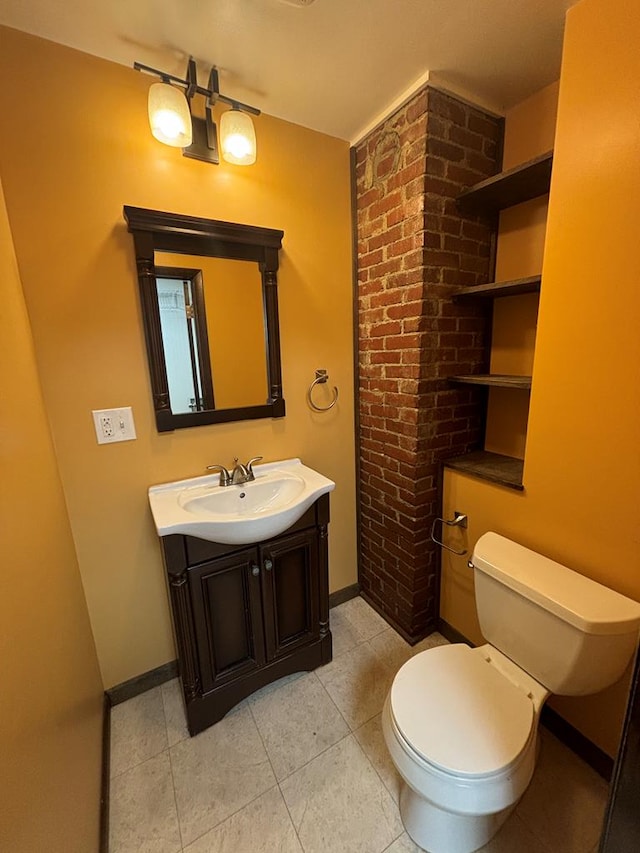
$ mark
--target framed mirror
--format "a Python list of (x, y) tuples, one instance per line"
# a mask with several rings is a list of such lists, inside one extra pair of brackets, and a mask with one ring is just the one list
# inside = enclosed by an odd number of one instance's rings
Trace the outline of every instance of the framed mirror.
[(283, 231), (125, 206), (122, 213), (133, 236), (151, 383), (158, 431), (231, 421), (285, 416), (285, 405), (282, 392), (277, 289), (277, 274)]

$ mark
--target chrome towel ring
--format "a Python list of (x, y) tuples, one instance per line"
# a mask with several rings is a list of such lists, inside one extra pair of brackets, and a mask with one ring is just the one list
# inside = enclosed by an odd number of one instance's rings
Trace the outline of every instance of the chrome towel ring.
[(333, 408), (337, 402), (338, 398), (338, 389), (334, 385), (333, 392), (333, 400), (329, 405), (322, 407), (317, 405), (313, 402), (312, 395), (313, 390), (316, 385), (327, 383), (329, 377), (326, 369), (316, 369), (315, 374), (315, 378), (308, 389), (307, 396), (308, 403), (313, 410), (317, 412), (326, 412)]
[(458, 556), (463, 556), (467, 554), (467, 549), (457, 549), (453, 548), (441, 541), (437, 539), (435, 535), (438, 522), (450, 527), (458, 527), (466, 530), (468, 526), (468, 520), (467, 515), (455, 512), (453, 520), (447, 520), (443, 518), (434, 518), (431, 529), (430, 537), (433, 542), (450, 552)]

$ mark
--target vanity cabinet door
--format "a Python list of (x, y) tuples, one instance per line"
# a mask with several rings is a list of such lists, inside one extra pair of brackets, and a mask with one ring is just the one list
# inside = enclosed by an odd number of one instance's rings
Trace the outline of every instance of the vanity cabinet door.
[(262, 618), (259, 556), (257, 548), (251, 548), (190, 568), (188, 572), (203, 693), (254, 671), (265, 664), (264, 630)]
[(279, 658), (320, 637), (318, 573), (319, 568), (318, 553), (319, 536), (316, 528), (282, 538), (260, 547), (266, 652), (268, 661)]

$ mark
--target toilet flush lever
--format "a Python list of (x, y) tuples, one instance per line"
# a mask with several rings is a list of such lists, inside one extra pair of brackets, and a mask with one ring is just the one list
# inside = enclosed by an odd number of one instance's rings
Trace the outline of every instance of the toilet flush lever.
[(437, 539), (435, 535), (437, 524), (440, 523), (452, 527), (458, 527), (463, 529), (467, 529), (468, 523), (467, 515), (455, 512), (453, 520), (448, 520), (441, 518), (435, 518), (432, 524), (430, 537), (433, 542), (441, 547), (458, 556), (463, 556), (467, 554), (467, 549), (455, 549), (447, 545), (443, 542)]

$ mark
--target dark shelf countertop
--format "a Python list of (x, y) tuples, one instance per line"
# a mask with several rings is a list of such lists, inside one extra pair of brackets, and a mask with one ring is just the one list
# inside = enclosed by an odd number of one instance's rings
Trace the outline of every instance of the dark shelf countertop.
[(523, 476), (523, 460), (516, 458), (483, 450), (473, 452), (444, 461), (445, 467), (455, 470), (519, 491), (525, 490), (522, 482)]
[(492, 374), (474, 374), (472, 375), (457, 375), (448, 377), (450, 382), (507, 388), (520, 389), (531, 389), (532, 376)]
[(553, 152), (549, 152), (525, 163), (482, 181), (459, 194), (457, 198), (458, 207), (461, 211), (477, 214), (490, 214), (548, 193), (549, 191), (553, 156)]
[(541, 275), (537, 275), (518, 279), (488, 283), (471, 287), (462, 287), (453, 293), (453, 300), (485, 298), (496, 298), (535, 292), (540, 291)]

